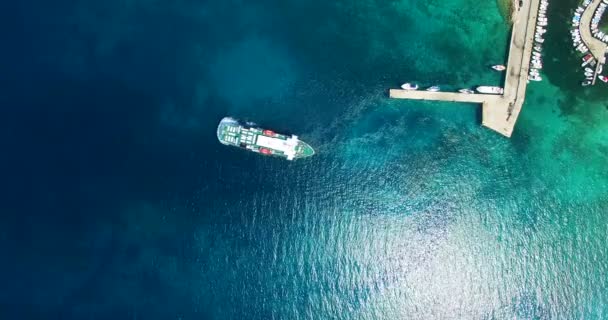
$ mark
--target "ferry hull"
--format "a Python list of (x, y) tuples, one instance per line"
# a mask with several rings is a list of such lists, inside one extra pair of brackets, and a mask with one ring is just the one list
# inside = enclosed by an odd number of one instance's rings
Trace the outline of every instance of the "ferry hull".
[(236, 147), (264, 155), (280, 157), (291, 160), (309, 157), (315, 154), (314, 149), (308, 144), (300, 140), (294, 135), (288, 135), (277, 133), (271, 130), (261, 128), (254, 124), (250, 123), (245, 123), (229, 117), (221, 119), (217, 129), (217, 138), (222, 144)]

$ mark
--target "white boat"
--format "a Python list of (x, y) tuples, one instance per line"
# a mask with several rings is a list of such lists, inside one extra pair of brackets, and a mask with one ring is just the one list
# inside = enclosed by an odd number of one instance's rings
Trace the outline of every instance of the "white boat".
[(491, 68), (497, 71), (502, 71), (506, 70), (506, 66), (502, 65), (493, 65)]
[(543, 43), (544, 41), (545, 40), (539, 37), (535, 37), (535, 41), (539, 43)]
[(587, 73), (587, 72), (583, 74), (587, 77), (591, 77), (595, 74), (591, 73)]
[(601, 75), (597, 77), (599, 78), (598, 79), (602, 81), (603, 82), (608, 83), (608, 77)]
[(580, 65), (583, 67), (584, 67), (589, 64), (594, 65), (594, 59), (590, 59), (585, 61)]
[(538, 52), (542, 51), (542, 47), (538, 45), (536, 45), (535, 47), (534, 45), (534, 50), (538, 51)]
[(584, 70), (587, 72), (594, 72), (594, 70), (590, 68), (586, 67)]
[(589, 86), (591, 83), (591, 81), (584, 81), (580, 84), (583, 86)]
[(538, 75), (532, 75), (528, 77), (529, 80), (534, 81), (540, 81), (543, 79)]
[(402, 86), (401, 84), (401, 88), (405, 90), (416, 90), (420, 87), (417, 84), (405, 83)]
[(475, 92), (473, 90), (469, 89), (465, 89), (467, 88), (458, 90), (458, 92), (468, 94), (474, 94)]
[(481, 93), (492, 94), (502, 94), (504, 93), (504, 89), (500, 87), (494, 86), (480, 86), (476, 87), (477, 92)]
[(426, 91), (433, 92), (435, 92), (440, 91), (440, 87), (438, 86), (432, 86), (428, 88), (427, 87)]

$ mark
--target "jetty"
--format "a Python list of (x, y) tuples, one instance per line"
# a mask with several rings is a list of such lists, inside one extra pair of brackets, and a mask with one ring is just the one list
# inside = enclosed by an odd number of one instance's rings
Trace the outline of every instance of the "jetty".
[(534, 44), (535, 30), (540, 4), (540, 0), (524, 0), (522, 6), (514, 12), (513, 21), (504, 88), (504, 93), (500, 95), (484, 94), (471, 94), (451, 92), (441, 92), (413, 91), (397, 89), (389, 89), (390, 98), (403, 99), (426, 100), (473, 103), (482, 104), (482, 125), (507, 137), (511, 136), (524, 102), (528, 78), (529, 67)]
[(603, 0), (593, 0), (585, 9), (582, 13), (579, 28), (582, 42), (587, 46), (597, 62), (592, 82), (592, 84), (595, 84), (598, 75), (601, 71), (602, 67), (605, 63), (605, 56), (608, 49), (608, 45), (602, 41), (594, 37), (591, 32), (591, 23), (595, 12), (602, 1)]

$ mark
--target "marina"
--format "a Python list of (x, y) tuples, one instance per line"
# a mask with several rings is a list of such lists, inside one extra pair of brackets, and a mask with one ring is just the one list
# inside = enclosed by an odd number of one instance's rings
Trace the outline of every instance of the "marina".
[[(462, 89), (457, 92), (442, 92), (416, 91), (418, 84), (406, 83), (408, 89), (389, 89), (390, 98), (400, 99), (429, 100), (455, 102), (476, 103), (482, 105), (482, 125), (507, 137), (511, 137), (518, 117), (525, 99), (526, 88), (529, 80), (530, 67), (532, 62), (537, 67), (543, 67), (540, 59), (532, 59), (533, 48), (540, 53), (540, 43), (544, 42), (542, 35), (543, 31), (537, 29), (537, 22), (546, 24), (547, 20), (544, 14), (548, 4), (546, 0), (542, 0), (542, 8), (540, 0), (520, 1), (520, 6), (513, 14), (513, 23), (507, 61), (504, 88), (494, 94), (478, 94), (469, 89)], [(543, 15), (539, 17), (539, 12), (542, 9)], [(538, 76), (536, 72), (531, 73)], [(541, 22), (537, 20), (543, 18)]]
[[(597, 24), (603, 13), (603, 8), (599, 16), (595, 13), (601, 5), (606, 6), (605, 0), (584, 0), (582, 7), (578, 7), (575, 12), (575, 16), (573, 19), (573, 26), (576, 26), (578, 32), (573, 33), (573, 39), (580, 40), (580, 43), (584, 45), (583, 50), (579, 50), (582, 54), (587, 54), (583, 59), (582, 67), (589, 65), (595, 68), (593, 74), (589, 75), (585, 75), (585, 80), (580, 84), (583, 86), (594, 85), (599, 75), (601, 74), (603, 66), (606, 62), (606, 52), (608, 48), (607, 44), (593, 35), (592, 30), (592, 25), (595, 25), (595, 30), (597, 30)], [(581, 21), (576, 24), (574, 20)], [(576, 19), (579, 14), (580, 18)], [(574, 35), (578, 35), (577, 39)]]
[(571, 34), (573, 46), (577, 52), (583, 55), (581, 67), (585, 70), (584, 74), (585, 78), (581, 83), (582, 86), (594, 85), (597, 78), (604, 79), (601, 73), (606, 60), (605, 56), (608, 49), (608, 36), (598, 30), (598, 25), (608, 5), (608, 0), (584, 0), (581, 6), (577, 7), (573, 13)]

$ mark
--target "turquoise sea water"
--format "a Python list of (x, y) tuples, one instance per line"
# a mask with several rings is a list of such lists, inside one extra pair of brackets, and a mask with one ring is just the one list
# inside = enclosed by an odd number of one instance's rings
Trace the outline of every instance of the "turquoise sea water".
[[(605, 86), (581, 89), (578, 58), (571, 53), (567, 25), (575, 0), (552, 1), (545, 59), (544, 83), (530, 83), (526, 104), (510, 141), (480, 126), (480, 109), (474, 105), (388, 100), (387, 89), (408, 81), (454, 89), (482, 84), (497, 85), (502, 79), (487, 66), (505, 61), (509, 30), (494, 1), (443, 0), (413, 1), (228, 0), (224, 1), (56, 1), (52, 3), (30, 0), (4, 6), (3, 31), (12, 44), (3, 54), (2, 132), (9, 157), (3, 157), (7, 190), (0, 223), (0, 246), (8, 258), (0, 268), (4, 290), (0, 291), (0, 314), (12, 318), (121, 319), (608, 319), (608, 143), (608, 96)], [(275, 130), (295, 133), (318, 150), (314, 158), (293, 162), (263, 157), (220, 145), (214, 136), (217, 123), (225, 115), (253, 121)]]

